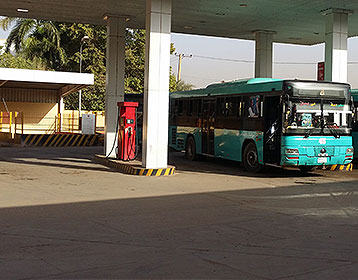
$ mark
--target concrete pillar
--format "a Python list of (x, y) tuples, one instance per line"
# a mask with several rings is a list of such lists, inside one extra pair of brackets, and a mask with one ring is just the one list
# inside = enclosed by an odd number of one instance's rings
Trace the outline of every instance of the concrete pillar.
[(171, 0), (146, 0), (146, 51), (145, 74), (144, 99), (143, 130), (142, 166), (146, 168), (163, 168), (167, 167), (168, 140), (168, 123), (169, 101), (169, 82), (170, 60), (171, 20)]
[(61, 96), (60, 95), (58, 102), (58, 113), (60, 118), (59, 123), (59, 132), (63, 131), (62, 130), (63, 122), (64, 104), (64, 98)]
[(125, 17), (121, 17), (113, 15), (109, 16), (106, 16), (107, 22), (107, 46), (106, 69), (106, 86), (105, 109), (105, 156), (115, 157), (117, 145), (116, 134), (116, 129), (118, 116), (117, 107), (117, 102), (124, 101), (124, 85), (125, 63), (125, 41), (126, 21)]
[(334, 9), (330, 9), (323, 12), (326, 17), (325, 45), (325, 81), (342, 82), (347, 83), (347, 73), (348, 69), (347, 58), (347, 50), (348, 28), (348, 15), (353, 12), (348, 10)]
[(256, 43), (255, 48), (255, 78), (272, 78), (272, 64), (273, 58), (272, 60), (273, 48), (273, 36), (276, 32), (263, 30), (259, 30), (254, 32), (256, 37), (255, 40)]

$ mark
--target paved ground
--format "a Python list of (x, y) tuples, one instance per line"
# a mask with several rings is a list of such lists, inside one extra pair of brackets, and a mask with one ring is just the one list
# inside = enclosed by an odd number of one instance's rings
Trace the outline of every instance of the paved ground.
[(357, 279), (358, 271), (358, 172), (317, 172), (307, 177), (297, 171), (271, 168), (258, 176), (254, 176), (243, 171), (238, 164), (224, 161), (207, 160), (202, 162), (187, 162), (180, 153), (170, 153), (170, 162), (178, 167), (177, 174), (171, 177), (135, 177), (114, 172), (90, 161), (94, 154), (101, 152), (97, 147), (85, 148), (0, 148), (0, 279), (135, 278), (165, 279), (172, 278), (293, 279)]

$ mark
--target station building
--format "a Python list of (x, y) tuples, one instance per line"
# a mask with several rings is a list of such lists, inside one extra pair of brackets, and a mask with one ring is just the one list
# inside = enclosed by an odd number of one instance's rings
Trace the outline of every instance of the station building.
[(67, 95), (93, 84), (94, 80), (93, 74), (32, 70), (18, 69), (0, 68), (0, 131), (3, 139), (13, 138), (17, 134), (50, 134), (59, 130), (64, 123), (62, 118), (64, 111), (64, 107), (63, 98)]

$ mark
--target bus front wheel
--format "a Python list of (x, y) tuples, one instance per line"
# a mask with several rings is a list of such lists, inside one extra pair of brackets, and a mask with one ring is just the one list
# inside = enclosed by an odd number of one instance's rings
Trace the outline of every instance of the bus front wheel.
[(186, 144), (185, 155), (188, 160), (193, 161), (197, 159), (198, 157), (198, 155), (196, 153), (196, 147), (194, 138), (191, 136), (189, 137), (188, 138)]
[(263, 166), (260, 164), (259, 163), (257, 149), (255, 143), (251, 142), (245, 147), (243, 155), (243, 164), (246, 170), (250, 172), (259, 172), (262, 168)]

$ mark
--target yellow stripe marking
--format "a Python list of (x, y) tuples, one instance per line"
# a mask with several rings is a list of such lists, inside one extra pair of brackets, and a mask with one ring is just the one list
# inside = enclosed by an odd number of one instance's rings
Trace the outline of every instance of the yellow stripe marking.
[(55, 135), (49, 135), (49, 136), (42, 146), (44, 147), (47, 146), (47, 145), (49, 142), (54, 136)]
[(44, 135), (41, 135), (38, 139), (34, 145), (36, 147), (42, 139), (43, 139)]
[(169, 168), (167, 168), (165, 172), (164, 176), (168, 176), (171, 169)]
[(142, 176), (145, 170), (146, 169), (141, 169), (139, 173), (140, 176)]
[(31, 135), (28, 135), (25, 139), (24, 143), (25, 141), (25, 145), (29, 139)]
[(59, 134), (59, 138), (57, 140), (54, 144), (53, 146), (56, 147), (62, 140), (64, 135)]
[(86, 146), (89, 139), (90, 139), (90, 135), (86, 135), (86, 136), (83, 143), (82, 142), (82, 146)]
[(58, 144), (58, 147), (62, 147), (63, 145), (69, 137), (71, 135), (64, 135), (62, 138), (62, 142), (61, 140)]
[(50, 142), (48, 146), (51, 147), (56, 143), (60, 135), (58, 134), (56, 134), (53, 140)]
[(86, 136), (87, 135), (82, 135), (82, 136), (77, 145), (78, 146), (82, 145), (81, 144), (81, 143)]
[(336, 164), (331, 166), (331, 170), (334, 171), (336, 169), (337, 165)]
[(341, 165), (339, 169), (339, 170), (343, 170), (345, 166), (343, 165)]
[(95, 141), (97, 137), (96, 135), (93, 135), (93, 137), (90, 142), (89, 146), (93, 146)]
[(76, 143), (80, 136), (81, 135), (76, 135), (76, 136), (71, 146), (71, 147), (75, 146)]
[(30, 142), (29, 145), (31, 146), (37, 137), (37, 135), (33, 135), (33, 137)]
[(76, 135), (72, 135), (65, 145), (65, 147), (68, 147), (71, 141), (75, 136)]
[(151, 176), (151, 175), (153, 171), (153, 169), (149, 169), (147, 175), (145, 176)]

